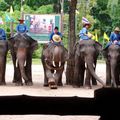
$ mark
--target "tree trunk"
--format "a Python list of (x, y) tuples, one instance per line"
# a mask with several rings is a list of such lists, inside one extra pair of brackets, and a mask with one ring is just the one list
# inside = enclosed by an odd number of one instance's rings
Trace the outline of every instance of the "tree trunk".
[(66, 84), (70, 84), (71, 86), (74, 76), (74, 63), (73, 48), (75, 43), (76, 43), (75, 28), (75, 13), (77, 2), (77, 0), (71, 0), (69, 3), (69, 38), (68, 36), (69, 40), (68, 51), (69, 55), (69, 59), (67, 63), (66, 76)]

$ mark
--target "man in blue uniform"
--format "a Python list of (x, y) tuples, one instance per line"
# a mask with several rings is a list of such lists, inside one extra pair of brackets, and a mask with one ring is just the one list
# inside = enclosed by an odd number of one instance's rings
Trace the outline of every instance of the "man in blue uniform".
[(28, 31), (27, 27), (24, 23), (24, 20), (20, 19), (19, 22), (21, 22), (17, 25), (16, 29), (17, 33), (21, 33), (19, 34), (26, 33)]
[(4, 29), (0, 28), (0, 40), (6, 40), (6, 34)]

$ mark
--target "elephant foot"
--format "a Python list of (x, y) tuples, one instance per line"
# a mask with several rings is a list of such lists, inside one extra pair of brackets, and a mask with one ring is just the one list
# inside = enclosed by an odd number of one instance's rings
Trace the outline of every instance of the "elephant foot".
[(15, 82), (15, 86), (23, 86), (23, 83), (21, 82)]
[(49, 87), (52, 89), (57, 89), (57, 85), (50, 85)]
[(84, 88), (87, 89), (92, 89), (92, 86), (85, 85)]
[(12, 83), (16, 83), (18, 81), (14, 79), (12, 82)]
[(33, 84), (31, 81), (27, 81), (26, 83), (25, 81), (25, 85), (30, 86), (34, 85)]
[(60, 86), (63, 86), (63, 83), (61, 82), (56, 85)]
[(79, 85), (74, 85), (76, 84), (72, 85), (74, 89), (75, 88), (79, 88), (81, 86)]
[(93, 82), (92, 85), (97, 85), (97, 82)]
[(45, 84), (42, 86), (47, 87), (50, 85), (48, 83), (43, 83)]
[(53, 89), (57, 89), (57, 84), (56, 86), (55, 81), (52, 77), (51, 79), (49, 79), (48, 83), (50, 88)]
[(6, 82), (0, 82), (0, 85), (6, 85)]

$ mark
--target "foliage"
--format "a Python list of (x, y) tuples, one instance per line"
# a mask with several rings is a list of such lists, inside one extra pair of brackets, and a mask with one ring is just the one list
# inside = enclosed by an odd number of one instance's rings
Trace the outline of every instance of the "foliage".
[(36, 52), (33, 53), (33, 58), (37, 58), (40, 59), (41, 55), (42, 47), (43, 49), (43, 44), (38, 44), (38, 49), (34, 51)]
[(35, 13), (40, 14), (48, 14), (53, 13), (53, 5), (44, 5), (40, 7), (36, 10), (38, 11), (35, 11)]
[(118, 1), (120, 0), (107, 0), (101, 1), (103, 0), (97, 0), (96, 3), (96, 5), (91, 8), (91, 14), (97, 22), (94, 25), (94, 29), (100, 29), (102, 35), (103, 32), (105, 32), (109, 34), (111, 33), (111, 31), (115, 28), (113, 27), (120, 26), (120, 20), (119, 22), (120, 16), (120, 3)]
[(6, 2), (2, 1), (1, 3), (0, 1), (0, 11), (6, 11), (9, 6)]

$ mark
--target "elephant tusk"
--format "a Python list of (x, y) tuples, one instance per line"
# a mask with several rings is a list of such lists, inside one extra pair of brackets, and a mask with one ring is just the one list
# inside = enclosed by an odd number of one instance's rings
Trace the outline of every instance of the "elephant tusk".
[(56, 67), (55, 65), (55, 61), (53, 61), (53, 66)]
[(16, 59), (16, 67), (18, 67), (18, 59)]
[(54, 70), (53, 77), (55, 77), (56, 71), (57, 70)]
[(24, 65), (25, 67), (26, 65), (26, 59)]
[(59, 68), (61, 65), (61, 60), (59, 63)]
[(87, 67), (87, 63), (85, 61), (85, 70)]
[(95, 69), (95, 64), (93, 62), (93, 66)]

